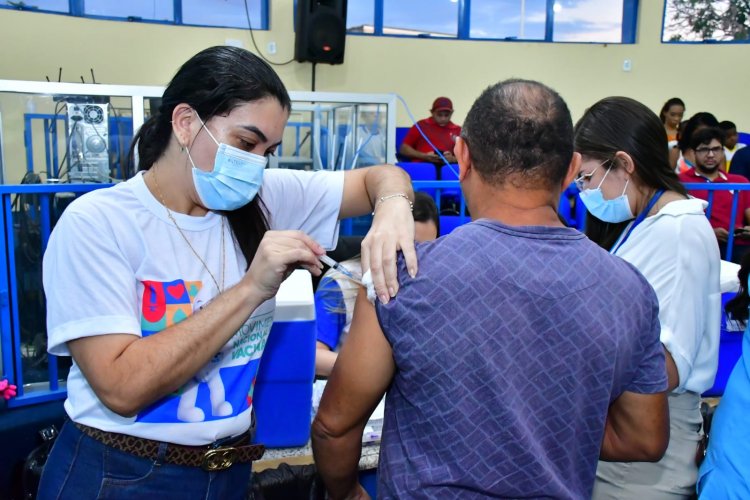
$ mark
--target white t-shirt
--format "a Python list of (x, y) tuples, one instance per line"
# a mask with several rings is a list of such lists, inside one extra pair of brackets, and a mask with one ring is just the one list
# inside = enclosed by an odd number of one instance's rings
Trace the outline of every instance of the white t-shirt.
[(700, 394), (712, 386), (717, 372), (721, 317), (720, 255), (716, 238), (704, 212), (707, 202), (696, 199), (671, 201), (653, 216), (647, 218), (633, 230), (627, 241), (614, 253), (634, 265), (644, 276), (655, 290), (659, 303), (660, 339), (675, 360), (680, 382), (673, 392), (678, 393), (689, 391)]
[[(168, 216), (165, 207), (154, 198), (140, 174), (126, 182), (82, 196), (67, 208), (53, 231), (43, 260), (43, 279), (47, 302), (48, 351), (55, 355), (70, 355), (66, 342), (82, 337), (119, 333), (147, 336), (180, 322), (219, 294), (213, 280)], [(102, 430), (187, 445), (201, 445), (246, 431), (250, 425), (253, 383), (273, 320), (275, 299), (263, 303), (218, 354), (189, 383), (130, 418), (113, 413), (99, 400), (74, 361), (68, 376), (66, 410), (72, 420)], [(326, 248), (334, 248), (338, 237), (338, 216), (343, 194), (343, 172), (304, 172), (270, 169), (265, 172), (260, 197), (266, 207), (270, 229), (301, 229)], [(172, 212), (178, 225), (221, 285), (222, 263), (222, 216), (212, 211), (199, 218)], [(245, 273), (246, 262), (225, 220), (225, 289), (235, 285)]]

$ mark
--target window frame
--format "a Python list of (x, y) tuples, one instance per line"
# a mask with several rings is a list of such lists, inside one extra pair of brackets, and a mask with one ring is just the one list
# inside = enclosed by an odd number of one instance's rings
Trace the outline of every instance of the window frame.
[(662, 19), (660, 37), (660, 43), (665, 44), (672, 44), (677, 45), (681, 44), (690, 45), (715, 44), (723, 45), (742, 44), (750, 44), (750, 38), (743, 40), (720, 40), (714, 39), (692, 40), (664, 40), (664, 36), (667, 20), (667, 9), (669, 0), (665, 0), (664, 2)]
[[(90, 19), (101, 20), (165, 25), (229, 29), (250, 29), (247, 27), (195, 24), (183, 22), (182, 9), (182, 0), (173, 0), (173, 21), (146, 19), (135, 16), (128, 17), (106, 16), (85, 14), (85, 0), (68, 0), (68, 12), (63, 12), (25, 7), (19, 7), (8, 5), (0, 5), (0, 9), (39, 13), (60, 15)], [(269, 4), (270, 0), (260, 0), (260, 11), (261, 25), (252, 27), (252, 31), (265, 31), (269, 30)]]
[(637, 43), (637, 24), (639, 4), (639, 0), (623, 0), (623, 8), (621, 38), (620, 42), (559, 41), (554, 41), (554, 8), (555, 0), (546, 0), (546, 11), (545, 34), (544, 39), (518, 39), (470, 37), (471, 0), (458, 0), (457, 36), (431, 36), (427, 34), (410, 35), (406, 34), (388, 34), (383, 32), (384, 8), (384, 0), (373, 0), (374, 9), (373, 28), (373, 33), (352, 32), (347, 29), (347, 35), (358, 36), (378, 36), (400, 38), (419, 38), (435, 40), (488, 41), (496, 42), (551, 43), (602, 45), (610, 44), (617, 45), (631, 45)]

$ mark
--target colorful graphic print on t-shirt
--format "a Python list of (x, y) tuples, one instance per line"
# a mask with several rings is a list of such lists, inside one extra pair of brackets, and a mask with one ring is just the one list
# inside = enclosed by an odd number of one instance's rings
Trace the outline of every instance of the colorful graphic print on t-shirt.
[[(137, 421), (157, 423), (200, 422), (236, 416), (249, 408), (252, 403), (252, 393), (260, 359), (273, 322), (272, 311), (251, 316), (226, 345), (189, 381), (174, 393), (149, 406), (139, 413)], [(152, 335), (178, 323), (200, 308), (201, 300), (195, 300), (202, 287), (201, 281), (176, 280), (169, 282), (144, 281), (141, 324), (143, 336)]]

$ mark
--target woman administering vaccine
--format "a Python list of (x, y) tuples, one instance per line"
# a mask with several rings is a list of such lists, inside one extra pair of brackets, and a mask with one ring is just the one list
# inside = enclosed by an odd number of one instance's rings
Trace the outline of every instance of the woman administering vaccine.
[(670, 442), (664, 457), (658, 463), (599, 463), (593, 499), (666, 499), (689, 498), (694, 492), (697, 472), (696, 454), (701, 436), (700, 394), (712, 386), (717, 367), (721, 304), (719, 274), (720, 260), (717, 242), (704, 212), (705, 201), (688, 198), (686, 191), (669, 165), (664, 127), (655, 114), (640, 103), (629, 98), (613, 97), (601, 100), (586, 111), (575, 128), (575, 148), (583, 157), (580, 176), (576, 181), (581, 191), (580, 195), (589, 212), (586, 229), (587, 235), (605, 249), (633, 264), (651, 284), (659, 300), (659, 316), (667, 366), (670, 416)]
[(397, 250), (403, 250), (413, 274), (418, 270), (413, 248), (414, 228), (410, 207), (413, 194), (409, 178), (397, 168), (384, 166), (344, 172), (308, 173), (266, 168), (267, 158), (279, 145), (292, 106), (285, 87), (269, 66), (247, 51), (231, 47), (212, 47), (194, 56), (181, 67), (163, 94), (161, 109), (145, 123), (133, 140), (139, 156), (139, 173), (127, 182), (83, 196), (68, 207), (53, 232), (44, 259), (44, 286), (48, 303), (48, 352), (73, 357), (65, 406), (69, 418), (53, 448), (42, 477), (39, 498), (244, 498), (253, 460), (261, 456), (263, 447), (250, 445), (253, 382), (273, 318), (275, 293), (291, 271), (301, 266), (318, 275), (324, 248), (336, 245), (339, 219), (375, 211), (374, 222), (362, 248), (363, 267), (371, 269), (381, 301), (397, 294), (395, 259)]

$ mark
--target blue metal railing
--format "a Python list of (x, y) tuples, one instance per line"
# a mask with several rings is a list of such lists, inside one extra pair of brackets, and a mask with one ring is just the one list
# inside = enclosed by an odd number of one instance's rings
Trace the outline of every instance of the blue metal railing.
[[(294, 129), (295, 138), (294, 143), (294, 152), (290, 155), (296, 157), (300, 155), (301, 142), (307, 138), (302, 139), (302, 133), (303, 129), (312, 134), (312, 122), (298, 122), (288, 121), (286, 127)], [(283, 156), (283, 142), (277, 149), (277, 156)]]
[(39, 119), (43, 125), (45, 171), (48, 178), (52, 177), (57, 178), (59, 173), (59, 165), (58, 127), (62, 122), (62, 131), (66, 130), (67, 126), (67, 119), (66, 115), (62, 115), (33, 113), (26, 113), (24, 116), (24, 142), (26, 153), (26, 163), (28, 172), (34, 172), (34, 167), (33, 123)]
[[(708, 205), (706, 212), (707, 219), (710, 219), (713, 208), (714, 197), (716, 191), (729, 191), (732, 195), (732, 201), (727, 245), (726, 246), (726, 254), (723, 259), (731, 262), (734, 242), (734, 229), (738, 213), (739, 198), (741, 191), (750, 191), (750, 184), (744, 183), (684, 183), (685, 187), (691, 192), (700, 191), (707, 191)], [(744, 220), (744, 214), (740, 214)]]
[[(111, 186), (108, 184), (26, 184), (22, 185), (0, 185), (0, 220), (2, 227), (0, 234), (0, 262), (5, 263), (0, 268), (0, 348), (2, 352), (2, 372), (0, 378), (6, 378), (19, 387), (17, 397), (7, 402), (8, 406), (13, 407), (63, 398), (66, 390), (60, 387), (57, 358), (47, 354), (47, 382), (39, 384), (29, 384), (25, 382), (23, 350), (36, 349), (40, 346), (30, 347), (30, 339), (21, 339), (21, 296), (19, 289), (19, 278), (27, 282), (27, 278), (20, 271), (16, 250), (18, 246), (17, 236), (29, 237), (20, 233), (22, 219), (26, 218), (39, 228), (39, 248), (28, 248), (32, 245), (28, 241), (24, 246), (27, 252), (38, 253), (39, 263), (46, 248), (53, 225), (53, 209), (53, 201), (62, 193), (82, 194), (93, 190)], [(41, 291), (41, 282), (31, 284)], [(36, 357), (44, 357), (44, 353), (35, 352)]]
[[(61, 193), (71, 193), (77, 195), (109, 186), (102, 184), (65, 184), (51, 185), (30, 184), (26, 185), (0, 185), (0, 223), (2, 227), (0, 234), (0, 262), (4, 263), (0, 268), (0, 349), (2, 353), (2, 370), (0, 378), (6, 378), (18, 387), (18, 396), (8, 402), (9, 408), (65, 398), (65, 387), (59, 384), (60, 378), (56, 356), (47, 355), (47, 381), (32, 388), (25, 382), (22, 347), (19, 284), (19, 271), (16, 253), (19, 218), (33, 216), (34, 223), (39, 226), (39, 257), (43, 256), (54, 222), (56, 197)], [(739, 197), (741, 192), (750, 190), (750, 184), (696, 184), (684, 184), (689, 191), (707, 191), (709, 206), (705, 214), (710, 218), (716, 191), (729, 191), (733, 194), (730, 219), (732, 228), (739, 212)], [(413, 182), (415, 190), (434, 190), (438, 204), (445, 190), (460, 190), (459, 181), (422, 180)], [(459, 202), (460, 223), (470, 222), (462, 195)], [(731, 260), (734, 233), (730, 230), (725, 259)], [(573, 190), (565, 190), (570, 202), (578, 194)], [(41, 280), (36, 285), (41, 290)], [(18, 196), (25, 197), (14, 200)]]

